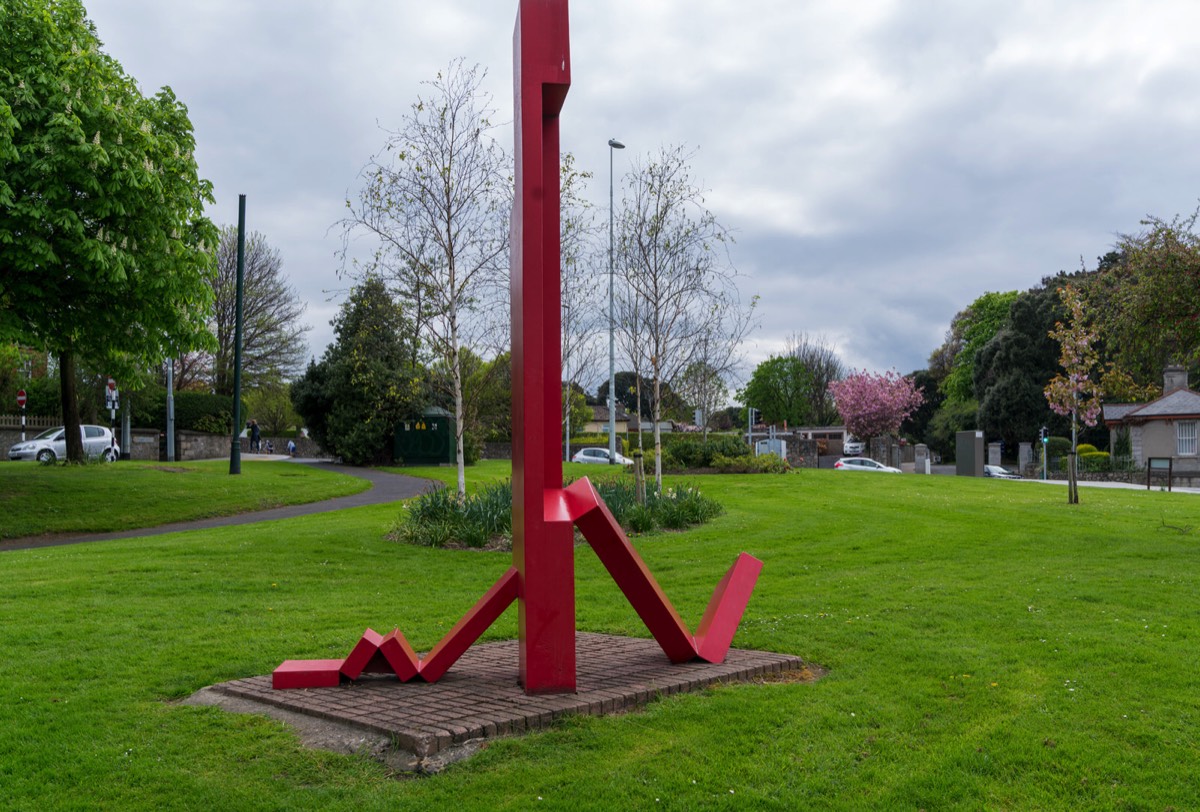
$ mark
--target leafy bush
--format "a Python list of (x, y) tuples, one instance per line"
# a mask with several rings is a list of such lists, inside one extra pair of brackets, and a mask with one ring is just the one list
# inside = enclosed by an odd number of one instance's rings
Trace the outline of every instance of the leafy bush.
[(18, 384), (15, 380), (10, 392), (5, 392), (4, 411), (12, 410), (17, 389), (24, 389), (27, 394), (26, 414), (31, 417), (54, 417), (61, 420), (61, 393), (59, 376), (54, 375), (23, 380)]
[(751, 450), (740, 438), (728, 435), (710, 435), (706, 440), (701, 436), (689, 435), (670, 435), (670, 441), (664, 435), (664, 467), (675, 467), (691, 469), (715, 467), (712, 460), (717, 456), (731, 458), (750, 455)]
[(227, 410), (218, 415), (208, 414), (201, 415), (194, 424), (193, 429), (198, 432), (202, 432), (214, 434), (231, 434), (233, 420), (232, 416)]
[(1078, 454), (1081, 456), (1089, 454), (1097, 453), (1098, 451), (1097, 447), (1091, 444), (1085, 443), (1078, 444), (1076, 449)]
[(718, 503), (702, 496), (697, 488), (690, 486), (665, 489), (662, 494), (652, 493), (647, 495), (647, 505), (657, 524), (667, 529), (682, 529), (692, 525), (705, 523), (719, 515), (724, 510)]
[(1052, 436), (1048, 438), (1047, 447), (1047, 452), (1050, 457), (1062, 457), (1069, 453), (1071, 448), (1071, 443), (1070, 439), (1065, 437)]
[[(1087, 453), (1081, 452), (1078, 457), (1078, 470), (1091, 472), (1096, 471), (1107, 471), (1112, 469), (1110, 454), (1106, 452), (1095, 451)], [(1080, 445), (1080, 450), (1084, 447)]]
[(468, 547), (480, 548), (493, 541), (511, 537), (511, 517), (512, 495), (511, 483), (506, 481), (487, 486), (474, 495), (460, 496), (456, 491), (445, 488), (426, 493), (405, 505), (405, 513), (392, 529), (389, 539), (422, 546), (443, 547), (456, 542)]
[[(442, 547), (455, 544), (473, 548), (481, 548), (499, 542), (498, 546), (511, 546), (512, 496), (511, 482), (506, 481), (485, 487), (475, 494), (462, 497), (450, 489), (441, 489), (423, 495), (405, 505), (404, 512), (387, 536), (392, 540), (421, 546)], [(646, 533), (658, 528), (679, 529), (706, 522), (724, 512), (720, 504), (703, 496), (696, 487), (686, 486), (666, 489), (662, 494), (650, 493), (644, 506), (636, 500), (636, 486), (631, 478), (599, 478), (593, 485), (619, 524), (629, 532)]]
[(718, 454), (712, 461), (712, 467), (723, 473), (786, 473), (791, 467), (788, 462), (772, 452), (755, 456), (724, 457)]

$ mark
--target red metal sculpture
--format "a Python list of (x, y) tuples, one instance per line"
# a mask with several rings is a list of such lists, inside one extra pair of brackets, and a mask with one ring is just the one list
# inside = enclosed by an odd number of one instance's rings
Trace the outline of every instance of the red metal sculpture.
[(558, 117), (570, 84), (567, 0), (519, 0), (514, 46), (516, 129), (516, 186), (513, 211), (511, 268), (513, 401), (513, 566), (424, 658), (418, 657), (398, 629), (383, 637), (369, 628), (346, 660), (286, 661), (272, 675), (275, 689), (327, 687), (368, 672), (395, 673), (400, 680), (436, 681), (515, 599), (519, 605), (519, 680), (528, 694), (575, 691), (574, 525), (579, 529), (671, 661), (699, 659), (717, 663), (725, 658), (763, 563), (743, 552), (719, 583), (695, 634), (690, 632), (589, 481), (583, 478), (564, 490), (559, 444), (561, 431), (560, 250), (560, 162)]

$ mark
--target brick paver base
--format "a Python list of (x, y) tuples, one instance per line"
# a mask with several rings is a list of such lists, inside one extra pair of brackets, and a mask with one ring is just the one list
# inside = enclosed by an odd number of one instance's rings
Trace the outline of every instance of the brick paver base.
[(394, 743), (421, 759), (471, 741), (543, 728), (565, 714), (605, 714), (636, 708), (659, 696), (698, 690), (715, 683), (740, 681), (805, 669), (807, 665), (797, 656), (731, 648), (723, 664), (692, 662), (672, 665), (654, 640), (585, 633), (577, 633), (577, 693), (527, 696), (518, 685), (518, 644), (516, 640), (474, 645), (437, 683), (399, 682), (393, 677), (370, 678), (330, 688), (273, 691), (269, 674), (212, 686), (215, 692), (392, 736)]

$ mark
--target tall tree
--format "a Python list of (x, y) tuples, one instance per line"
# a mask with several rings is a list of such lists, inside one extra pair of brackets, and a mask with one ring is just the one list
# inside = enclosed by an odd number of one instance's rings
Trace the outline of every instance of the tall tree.
[(114, 58), (103, 52), (94, 27), (78, 0), (9, 0), (0, 5), (0, 340), (15, 338), (58, 355), (68, 460), (83, 460), (75, 382), (76, 365), (81, 361), (128, 382), (170, 357), (212, 342), (204, 321), (212, 298), (210, 250), (216, 245), (216, 229), (203, 215), (204, 202), (212, 202), (211, 185), (197, 175), (192, 126), (184, 106), (167, 87), (147, 98)]
[(780, 356), (773, 356), (756, 367), (746, 385), (737, 395), (739, 401), (758, 410), (764, 422), (771, 424), (786, 422), (793, 426), (801, 426), (813, 423), (812, 371), (798, 356), (788, 354)]
[(645, 162), (635, 159), (628, 175), (620, 220), (619, 250), (627, 297), (634, 300), (640, 323), (634, 326), (642, 344), (653, 386), (652, 396), (655, 450), (655, 482), (660, 491), (662, 486), (661, 422), (663, 418), (663, 384), (674, 381), (694, 359), (701, 338), (707, 334), (712, 341), (741, 340), (738, 329), (714, 328), (714, 319), (730, 319), (733, 323), (743, 317), (736, 285), (736, 272), (728, 258), (729, 233), (706, 207), (703, 192), (693, 178), (690, 165), (692, 155), (679, 146), (665, 147)]
[(1098, 283), (1088, 294), (1090, 309), (1102, 320), (1104, 334), (1124, 367), (1145, 383), (1158, 378), (1167, 364), (1176, 363), (1196, 367), (1200, 362), (1200, 320), (1196, 304), (1200, 301), (1200, 236), (1195, 232), (1199, 210), (1187, 217), (1176, 216), (1170, 222), (1152, 216), (1142, 222), (1142, 232), (1121, 236), (1111, 262), (1101, 264)]
[(290, 385), (277, 376), (259, 380), (256, 386), (249, 390), (244, 397), (249, 417), (257, 421), (264, 435), (278, 437), (298, 427), (302, 422), (295, 411), (290, 398)]
[(808, 372), (811, 382), (809, 393), (811, 423), (820, 426), (833, 425), (839, 417), (829, 388), (832, 383), (845, 377), (846, 369), (835, 349), (823, 335), (811, 336), (806, 332), (791, 335), (787, 342), (787, 354), (797, 358)]
[[(242, 375), (243, 386), (251, 389), (260, 382), (267, 384), (274, 378), (290, 379), (302, 371), (308, 350), (304, 335), (310, 328), (300, 322), (306, 309), (298, 294), (287, 282), (283, 274), (281, 254), (258, 231), (246, 235), (244, 246)], [(235, 348), (237, 245), (237, 227), (226, 227), (221, 230), (217, 254), (217, 273), (214, 283), (215, 304), (212, 328), (217, 340), (217, 349), (211, 360), (213, 390), (218, 394), (233, 395)]]
[(916, 442), (923, 442), (932, 446), (928, 436), (931, 423), (945, 399), (938, 389), (939, 381), (929, 369), (915, 370), (908, 377), (912, 379), (914, 386), (923, 392), (923, 400), (920, 406), (903, 421), (900, 427), (900, 433)]
[(678, 378), (679, 395), (699, 414), (699, 423), (706, 439), (714, 418), (728, 398), (729, 393), (724, 374), (704, 360), (696, 360), (691, 363)]
[(396, 426), (402, 420), (420, 412), (425, 397), (421, 371), (412, 365), (412, 328), (400, 307), (395, 303), (381, 279), (370, 277), (354, 288), (333, 323), (336, 342), (327, 347), (320, 361), (310, 363), (304, 375), (291, 385), (291, 400), (297, 414), (302, 417), (313, 438), (327, 451), (353, 464), (372, 464), (390, 461)]
[(600, 369), (601, 354), (597, 351), (597, 339), (607, 322), (603, 309), (597, 306), (601, 298), (601, 275), (596, 272), (594, 243), (595, 227), (592, 208), (584, 196), (586, 184), (592, 174), (576, 168), (574, 155), (568, 152), (562, 155), (560, 177), (560, 284), (561, 356), (563, 388), (562, 413), (564, 432), (570, 435), (578, 434), (584, 424), (576, 422), (582, 413), (585, 423), (590, 410), (580, 410), (571, 397), (573, 383), (593, 380)]
[(974, 398), (974, 376), (976, 356), (985, 344), (992, 339), (1008, 319), (1010, 307), (1017, 296), (1017, 291), (1002, 292), (988, 292), (979, 297), (963, 311), (955, 316), (947, 340), (947, 345), (957, 345), (949, 373), (942, 384), (943, 391), (950, 400), (965, 401)]
[(865, 371), (852, 373), (842, 380), (831, 383), (831, 388), (839, 414), (848, 431), (854, 436), (865, 441), (875, 437), (896, 435), (901, 424), (922, 402), (923, 396), (910, 379), (891, 371), (882, 374), (870, 373)]
[(506, 321), (498, 317), (498, 307), (507, 303), (508, 216), (511, 206), (510, 159), (494, 137), (489, 96), (481, 88), (487, 72), (457, 60), (426, 84), (430, 92), (413, 103), (399, 131), (389, 132), (383, 151), (371, 159), (361, 174), (364, 184), (356, 200), (347, 200), (349, 215), (343, 222), (348, 262), (351, 237), (363, 231), (378, 243), (372, 258), (363, 265), (346, 268), (360, 277), (364, 272), (384, 276), (403, 299), (427, 347), (449, 370), (455, 417), (459, 493), (465, 493), (464, 432), (466, 428), (461, 353), (464, 347), (484, 348), (488, 334), (502, 329)]
[(1052, 417), (1042, 393), (1045, 386), (1057, 371), (1058, 346), (1048, 334), (1065, 314), (1056, 290), (1076, 276), (1065, 274), (1042, 279), (1041, 284), (1019, 294), (1011, 305), (1008, 317), (998, 331), (977, 353), (974, 366), (973, 388), (978, 400), (978, 426), (990, 436), (1002, 438), (1013, 449), (1022, 440), (1030, 441)]
[(1096, 348), (1096, 333), (1087, 323), (1082, 296), (1079, 291), (1070, 286), (1065, 286), (1058, 291), (1063, 304), (1069, 315), (1069, 323), (1057, 322), (1050, 336), (1061, 345), (1060, 362), (1064, 374), (1057, 375), (1045, 388), (1045, 396), (1054, 412), (1071, 418), (1072, 444), (1068, 467), (1068, 500), (1070, 504), (1078, 504), (1077, 470), (1078, 422), (1082, 421), (1089, 426), (1095, 425), (1101, 409), (1100, 389), (1096, 374), (1099, 360)]
[[(639, 380), (634, 372), (626, 370), (618, 370), (615, 375), (615, 402), (625, 407), (628, 414), (646, 417), (652, 413), (652, 406), (650, 398), (653, 383), (644, 377)], [(609, 382), (606, 378), (598, 385), (594, 401), (602, 405), (608, 403)], [(668, 400), (674, 400), (672, 391), (668, 385), (664, 397)]]
[(709, 314), (702, 320), (700, 332), (693, 344), (690, 361), (672, 380), (672, 387), (680, 397), (702, 412), (704, 436), (708, 434), (710, 416), (716, 413), (728, 400), (728, 387), (725, 382), (734, 377), (744, 361), (743, 344), (745, 338), (757, 325), (755, 318), (758, 296), (752, 297), (748, 306), (744, 307), (735, 295), (717, 297), (711, 304)]

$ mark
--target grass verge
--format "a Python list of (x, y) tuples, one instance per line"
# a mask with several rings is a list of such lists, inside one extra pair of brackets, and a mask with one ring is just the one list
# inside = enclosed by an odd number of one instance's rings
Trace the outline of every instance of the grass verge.
[(300, 504), (361, 492), (370, 486), (365, 480), (292, 463), (243, 460), (240, 476), (229, 476), (229, 461), (206, 461), (170, 464), (131, 462), (77, 466), (48, 466), (20, 463), (0, 464), (0, 540), (45, 534), (107, 532)]
[[(509, 564), (509, 556), (394, 545), (384, 540), (395, 506), (379, 506), (262, 525), (0, 555), (0, 611), (5, 620), (0, 677), (0, 795), (12, 809), (528, 809), (1190, 809), (1200, 807), (1200, 708), (1194, 663), (1200, 655), (1199, 566), (1196, 495), (1083, 488), (1083, 504), (1069, 508), (1061, 488), (1033, 483), (807, 471), (780, 477), (722, 476), (703, 480), (704, 493), (725, 504), (726, 513), (700, 528), (638, 540), (637, 547), (687, 623), (695, 626), (713, 586), (740, 549), (766, 563), (734, 645), (795, 653), (832, 669), (820, 683), (747, 685), (667, 698), (636, 714), (571, 720), (549, 732), (494, 743), (475, 758), (431, 779), (397, 781), (369, 760), (304, 750), (287, 728), (271, 721), (169, 702), (213, 682), (268, 672), (285, 658), (342, 657), (364, 628), (402, 628), (418, 650), (430, 648)], [(646, 637), (645, 630), (588, 548), (577, 550), (578, 628)], [(485, 639), (515, 636), (515, 612), (510, 609)]]

